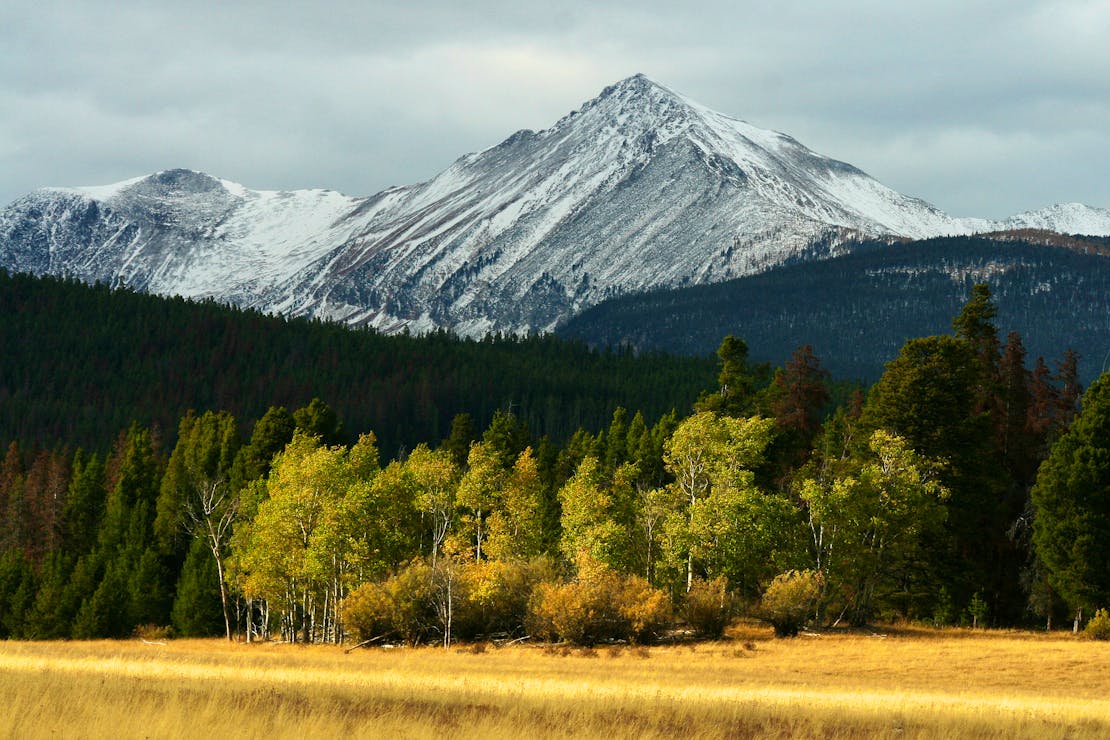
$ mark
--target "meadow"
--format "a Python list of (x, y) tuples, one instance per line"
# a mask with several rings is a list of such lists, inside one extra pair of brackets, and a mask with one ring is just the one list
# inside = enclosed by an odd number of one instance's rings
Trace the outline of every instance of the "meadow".
[(0, 642), (0, 698), (7, 709), (0, 721), (1, 737), (428, 737), (1014, 737), (1063, 738), (1110, 736), (1110, 644), (1077, 640), (1071, 634), (909, 629), (772, 639), (768, 630), (751, 625), (722, 642), (640, 647), (614, 646), (592, 649), (529, 645), (345, 650), (331, 645), (231, 644), (219, 640), (54, 642)]

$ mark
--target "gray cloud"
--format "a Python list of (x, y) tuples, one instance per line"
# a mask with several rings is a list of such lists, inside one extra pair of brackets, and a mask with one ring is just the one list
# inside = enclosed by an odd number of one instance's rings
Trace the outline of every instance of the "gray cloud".
[(666, 2), (610, 0), (564, 5), (502, 0), (467, 2), (191, 2), (15, 2), (0, 9), (0, 203), (41, 185), (101, 184), (178, 165), (200, 169), (258, 188), (330, 187), (356, 195), (428, 178), (466, 152), (493, 145), (518, 128), (544, 128), (618, 78), (640, 71), (724, 113), (788, 133), (823, 154), (851, 162), (894, 188), (926, 199), (955, 214), (998, 217), (1064, 200), (1110, 207), (1110, 45), (1110, 10), (1102, 0), (990, 2), (703, 2), (687, 10)]

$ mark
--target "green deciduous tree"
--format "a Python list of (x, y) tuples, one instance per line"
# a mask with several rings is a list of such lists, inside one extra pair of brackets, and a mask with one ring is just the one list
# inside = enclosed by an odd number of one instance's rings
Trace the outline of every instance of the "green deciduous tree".
[(415, 508), (425, 516), (430, 536), (429, 552), (432, 570), (436, 568), (442, 547), (457, 517), (457, 494), (460, 472), (449, 452), (443, 449), (432, 451), (425, 445), (418, 445), (406, 461), (404, 467), (405, 473), (412, 485)]
[(549, 535), (545, 530), (545, 487), (540, 474), (538, 463), (530, 447), (521, 452), (501, 486), (499, 507), (489, 516), (488, 525), (487, 551), (490, 557), (502, 560), (527, 560), (543, 554)]
[(824, 585), (833, 591), (829, 596), (854, 623), (863, 623), (873, 615), (877, 594), (894, 592), (905, 577), (905, 570), (922, 562), (921, 544), (935, 534), (948, 515), (944, 503), (949, 493), (934, 477), (934, 464), (914, 452), (906, 441), (884, 430), (872, 433), (867, 453), (858, 462), (857, 473), (822, 482), (810, 478), (801, 484), (800, 495), (807, 507), (815, 571), (821, 574)]
[(673, 513), (667, 523), (669, 558), (673, 565), (685, 560), (685, 591), (692, 587), (697, 561), (711, 578), (729, 571), (735, 577), (753, 570), (757, 560), (767, 557), (769, 544), (790, 536), (778, 529), (788, 506), (756, 487), (753, 471), (764, 461), (764, 454), (775, 433), (775, 420), (759, 418), (741, 419), (701, 412), (681, 422), (665, 445), (664, 458), (667, 469), (675, 478), (670, 488), (674, 497)]
[(463, 510), (461, 525), (464, 531), (464, 536), (472, 546), (475, 561), (483, 558), (483, 547), (488, 533), (486, 525), (487, 520), (502, 504), (504, 488), (510, 473), (502, 464), (503, 457), (490, 443), (475, 443), (470, 447), (466, 469), (458, 483), (456, 505)]
[(756, 485), (754, 471), (742, 470), (723, 478), (713, 486), (709, 495), (690, 506), (688, 527), (689, 551), (693, 560), (700, 564), (708, 578), (726, 577), (732, 590), (753, 598), (758, 592), (761, 584), (776, 573), (800, 562), (803, 554), (800, 520), (793, 504), (784, 497), (764, 490)]
[(342, 576), (348, 570), (352, 541), (343, 535), (347, 529), (342, 520), (343, 503), (354, 484), (358, 482), (357, 467), (350, 465), (347, 448), (322, 446), (318, 438), (297, 433), (287, 448), (276, 458), (265, 484), (266, 498), (259, 504), (255, 518), (242, 534), (239, 546), (239, 564), (244, 573), (244, 589), (247, 595), (265, 598), (285, 614), (283, 629), (290, 638), (311, 641), (317, 634), (326, 639), (339, 639), (338, 605), (344, 596)]
[(562, 536), (559, 547), (564, 557), (572, 563), (585, 552), (592, 561), (601, 563), (608, 567), (618, 569), (624, 566), (627, 555), (628, 532), (619, 524), (614, 515), (614, 502), (600, 461), (595, 457), (591, 456), (584, 459), (573, 476), (558, 493), (562, 511)]

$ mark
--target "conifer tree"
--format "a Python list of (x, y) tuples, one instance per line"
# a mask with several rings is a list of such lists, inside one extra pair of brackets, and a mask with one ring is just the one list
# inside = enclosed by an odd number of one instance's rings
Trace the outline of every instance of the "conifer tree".
[(103, 462), (97, 455), (87, 456), (79, 450), (74, 458), (73, 469), (62, 514), (62, 537), (66, 551), (78, 556), (86, 554), (94, 548), (105, 509), (107, 495), (106, 486), (106, 473)]
[(0, 524), (0, 553), (15, 549), (22, 549), (26, 542), (29, 525), (29, 514), (24, 490), (25, 484), (22, 457), (17, 443), (13, 441), (8, 447), (0, 467), (0, 513), (2, 517)]
[(89, 598), (83, 602), (76, 616), (72, 632), (73, 637), (77, 639), (118, 638), (127, 636), (134, 626), (128, 622), (127, 610), (130, 600), (121, 564), (113, 561)]
[(153, 436), (149, 430), (133, 425), (120, 441), (112, 462), (115, 482), (108, 497), (96, 548), (87, 561), (96, 571), (104, 573), (90, 596), (81, 604), (74, 626), (74, 637), (126, 637), (141, 623), (165, 625), (169, 622), (170, 594), (167, 572), (156, 551), (153, 527), (161, 468)]
[(628, 460), (628, 432), (627, 411), (622, 407), (618, 407), (614, 412), (610, 425), (606, 434), (604, 464), (608, 470), (614, 470)]
[(498, 409), (494, 414), (491, 423), (482, 436), (482, 442), (489, 446), (490, 450), (500, 467), (506, 469), (511, 467), (521, 452), (531, 444), (531, 435), (527, 427), (515, 414)]
[(198, 538), (193, 540), (176, 586), (175, 596), (171, 612), (171, 619), (176, 635), (183, 637), (204, 637), (218, 635), (225, 631), (226, 623), (220, 606), (221, 598), (217, 583), (219, 576), (214, 558), (203, 539)]
[(449, 451), (456, 465), (462, 469), (466, 466), (471, 445), (479, 438), (470, 413), (459, 413), (453, 417), (449, 436), (443, 440), (441, 447)]
[(994, 599), (997, 545), (1005, 535), (1001, 504), (1007, 485), (995, 455), (989, 417), (976, 411), (980, 397), (982, 373), (979, 361), (970, 343), (947, 335), (908, 340), (870, 393), (860, 424), (866, 434), (856, 436), (855, 456), (863, 457), (872, 432), (881, 428), (905, 440), (922, 458), (947, 461), (938, 478), (949, 492), (948, 541), (934, 541), (932, 551), (923, 553), (922, 566), (934, 571), (933, 591), (939, 592), (941, 585), (963, 605), (980, 589), (987, 589)]
[(1093, 614), (1094, 609), (1110, 606), (1110, 373), (1104, 373), (1083, 396), (1082, 411), (1067, 432), (1053, 445), (1050, 455), (1041, 468), (1032, 492), (1035, 513), (1033, 537), (1037, 553), (1047, 572), (1048, 581), (1076, 613)]
[(730, 334), (724, 337), (717, 351), (720, 364), (720, 372), (718, 378), (719, 391), (703, 396), (696, 404), (696, 411), (710, 411), (718, 414), (736, 417), (743, 416), (751, 410), (753, 396), (755, 389), (755, 380), (749, 364), (749, 350), (744, 340)]
[(11, 548), (0, 555), (0, 639), (20, 638), (25, 636), (29, 627), (28, 618), (33, 612), (33, 605), (38, 584), (34, 568), (21, 549)]
[(273, 459), (292, 440), (296, 427), (293, 415), (284, 406), (271, 406), (254, 426), (249, 443), (242, 447), (236, 457), (231, 476), (231, 486), (233, 490), (238, 491), (246, 487), (250, 482), (266, 476), (269, 472)]
[(310, 436), (316, 436), (320, 438), (322, 443), (326, 445), (337, 445), (345, 442), (343, 426), (335, 410), (318, 398), (314, 398), (307, 406), (294, 411), (293, 416), (297, 429)]
[(1028, 424), (1033, 400), (1032, 388), (1033, 376), (1025, 367), (1026, 353), (1020, 337), (1015, 331), (1008, 335), (999, 363), (999, 399), (995, 424), (996, 445), (1020, 493), (1022, 503), (1026, 491), (1032, 480), (1039, 462), (1037, 451), (1042, 445), (1036, 436), (1036, 427)]
[(1065, 352), (1063, 357), (1059, 363), (1056, 379), (1060, 389), (1059, 396), (1060, 426), (1063, 430), (1068, 427), (1077, 412), (1080, 398), (1083, 393), (1083, 389), (1078, 378), (1078, 364), (1079, 356), (1075, 351), (1069, 348)]
[(82, 598), (75, 599), (71, 596), (67, 597), (67, 590), (72, 589), (72, 577), (76, 557), (58, 548), (48, 553), (41, 571), (39, 586), (35, 596), (25, 636), (32, 639), (58, 639), (68, 637), (79, 605)]

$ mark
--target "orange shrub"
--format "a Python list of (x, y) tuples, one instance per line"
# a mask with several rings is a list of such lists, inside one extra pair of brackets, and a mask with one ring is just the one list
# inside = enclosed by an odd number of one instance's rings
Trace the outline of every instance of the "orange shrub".
[(637, 576), (624, 576), (587, 557), (579, 558), (579, 574), (576, 580), (567, 584), (543, 583), (537, 586), (531, 599), (527, 626), (532, 635), (551, 640), (558, 639), (589, 646), (603, 640), (622, 639), (635, 643), (653, 641), (671, 622), (671, 607), (666, 595)]

